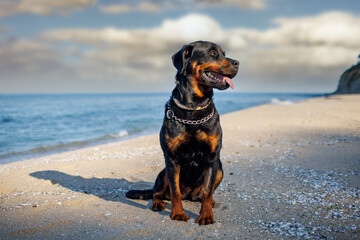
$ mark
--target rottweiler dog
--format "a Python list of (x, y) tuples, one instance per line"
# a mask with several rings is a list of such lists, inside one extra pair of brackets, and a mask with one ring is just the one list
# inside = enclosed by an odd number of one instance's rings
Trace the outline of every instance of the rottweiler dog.
[(222, 146), (222, 130), (220, 124), (219, 115), (213, 103), (213, 88), (223, 90), (234, 87), (231, 79), (238, 73), (239, 61), (225, 57), (225, 53), (220, 46), (210, 42), (198, 41), (185, 46), (172, 56), (173, 64), (177, 70), (176, 79), (176, 86), (172, 92), (172, 96), (165, 106), (165, 115), (160, 133), (160, 141), (165, 159), (165, 167), (159, 174), (152, 189), (144, 190), (131, 190), (126, 193), (127, 197), (133, 199), (153, 199), (152, 209), (159, 212), (165, 209), (164, 200), (171, 200), (171, 220), (187, 221), (189, 218), (183, 210), (182, 199), (194, 201), (201, 201), (201, 207), (200, 214), (196, 222), (202, 225), (215, 223), (212, 208), (214, 203), (213, 196), (214, 191), (220, 183), (223, 177), (222, 165), (220, 159), (220, 150)]

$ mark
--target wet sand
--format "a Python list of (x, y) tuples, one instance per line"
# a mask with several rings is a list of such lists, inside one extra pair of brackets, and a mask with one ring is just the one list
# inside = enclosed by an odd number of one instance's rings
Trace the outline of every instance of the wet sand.
[(0, 165), (0, 239), (186, 239), (287, 239), (296, 237), (306, 239), (360, 239), (360, 231), (360, 95), (337, 95), (326, 98), (317, 98), (290, 105), (265, 105), (220, 116), (224, 134), (221, 156), (224, 168), (224, 178), (214, 196), (219, 205), (214, 210), (215, 224), (204, 226), (195, 224), (200, 208), (200, 202), (183, 201), (185, 212), (191, 219), (187, 222), (172, 221), (169, 216), (171, 204), (167, 201), (165, 212), (152, 212), (151, 201), (126, 199), (125, 192), (130, 189), (150, 188), (158, 173), (165, 166), (157, 135), (153, 135), (30, 160)]

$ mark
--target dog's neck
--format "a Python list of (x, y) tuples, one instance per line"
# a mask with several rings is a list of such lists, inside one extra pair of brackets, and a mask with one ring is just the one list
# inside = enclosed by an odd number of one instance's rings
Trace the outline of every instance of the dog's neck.
[(212, 101), (213, 95), (213, 89), (209, 87), (210, 88), (203, 89), (201, 96), (199, 96), (199, 94), (194, 91), (193, 87), (190, 82), (186, 79), (182, 79), (182, 83), (180, 84), (179, 80), (177, 78), (177, 84), (173, 91), (172, 96), (182, 105), (188, 107), (186, 108), (195, 109), (199, 109), (204, 108), (204, 107), (209, 105)]

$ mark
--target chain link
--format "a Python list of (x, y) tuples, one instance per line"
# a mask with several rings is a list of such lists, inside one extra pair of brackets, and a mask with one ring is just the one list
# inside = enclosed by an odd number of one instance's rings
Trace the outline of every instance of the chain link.
[(167, 110), (167, 115), (168, 119), (174, 119), (176, 121), (186, 124), (192, 125), (196, 125), (201, 124), (206, 122), (213, 117), (213, 116), (215, 112), (215, 108), (213, 108), (212, 113), (204, 118), (203, 118), (199, 120), (188, 120), (179, 118), (176, 116), (174, 114), (172, 110)]

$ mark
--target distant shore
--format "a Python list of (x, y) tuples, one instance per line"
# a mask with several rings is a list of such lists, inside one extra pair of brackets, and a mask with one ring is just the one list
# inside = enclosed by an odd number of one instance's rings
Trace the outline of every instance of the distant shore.
[(166, 210), (160, 213), (151, 211), (151, 201), (135, 201), (127, 199), (124, 194), (127, 190), (135, 188), (151, 188), (157, 174), (165, 166), (157, 134), (87, 148), (24, 161), (0, 165), (0, 239), (145, 239), (245, 239), (316, 238), (341, 239), (360, 238), (360, 108), (360, 95), (336, 95), (306, 100), (300, 103), (279, 105), (264, 105), (220, 116), (224, 135), (221, 156), (225, 172), (223, 181), (216, 191), (214, 198), (220, 205), (214, 209), (215, 224), (201, 227), (194, 223), (200, 209), (200, 203), (183, 201), (184, 209), (191, 218), (187, 223), (169, 220), (170, 202), (166, 202)]

